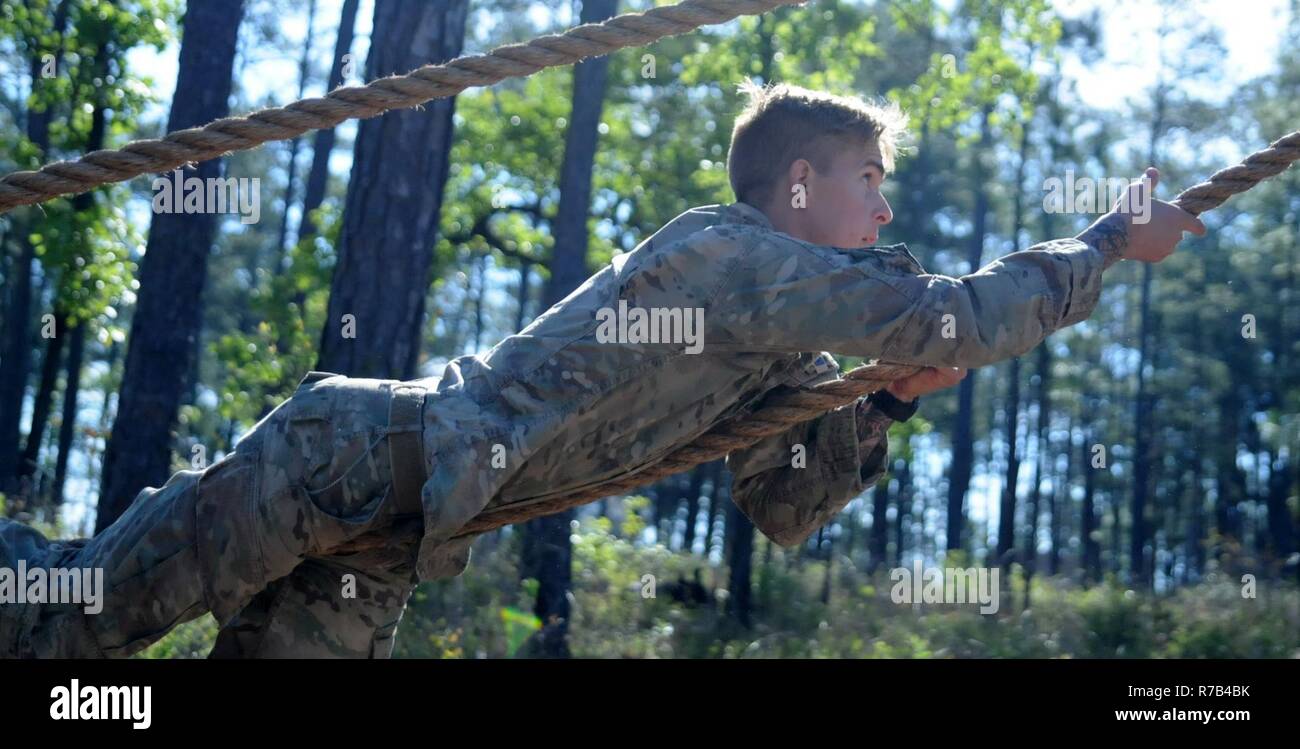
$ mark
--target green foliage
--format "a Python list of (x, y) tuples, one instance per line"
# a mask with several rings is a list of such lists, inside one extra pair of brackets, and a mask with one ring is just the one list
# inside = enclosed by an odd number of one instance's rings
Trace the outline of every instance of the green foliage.
[[(140, 113), (159, 98), (151, 89), (152, 79), (128, 68), (127, 52), (143, 44), (160, 49), (173, 37), (169, 27), (178, 12), (174, 0), (129, 0), (121, 2), (66, 2), (67, 22), (61, 34), (54, 26), (53, 0), (35, 0), (31, 3), (7, 4), (0, 14), (0, 38), (13, 38), (27, 59), (48, 60), (48, 73), (44, 62), (24, 106), (30, 111), (50, 114), (49, 147), (45, 154), (18, 129), (0, 129), (0, 151), (11, 153), (15, 167), (34, 168), (58, 155), (70, 156), (86, 151), (96, 107), (108, 112), (104, 146), (114, 145), (117, 139), (137, 131)], [(124, 207), (129, 190), (119, 185), (98, 189), (89, 207), (65, 198), (21, 214), (19, 220), (46, 274), (57, 280), (51, 305), (68, 315), (70, 324), (89, 321), (107, 313), (110, 326), (120, 304), (131, 301), (136, 268), (129, 251), (144, 244), (139, 225), (128, 218)]]
[[(1256, 599), (1243, 599), (1237, 582), (1216, 575), (1165, 598), (1129, 591), (1112, 579), (1088, 590), (1063, 580), (1034, 576), (1030, 609), (1023, 609), (1024, 576), (1018, 567), (1000, 582), (999, 611), (985, 616), (972, 605), (896, 604), (891, 599), (892, 582), (886, 570), (873, 577), (855, 568), (849, 559), (837, 555), (829, 606), (820, 601), (826, 563), (819, 561), (793, 561), (778, 550), (768, 565), (756, 551), (754, 575), (767, 580), (767, 590), (755, 596), (754, 628), (746, 630), (725, 614), (727, 572), (696, 556), (640, 543), (614, 532), (607, 517), (583, 521), (573, 538), (574, 606), (568, 642), (575, 657), (610, 658), (1300, 658), (1300, 592), (1293, 583), (1262, 583)], [(460, 577), (422, 584), (414, 592), (399, 626), (394, 658), (514, 658), (527, 636), (542, 624), (531, 613), (537, 580), (518, 580), (518, 535), (480, 541), (467, 571)], [(203, 657), (215, 639), (215, 621), (207, 615), (176, 629), (137, 657)], [(665, 594), (661, 585), (698, 569), (718, 600), (695, 608), (685, 608)]]
[[(931, 45), (927, 69), (910, 85), (898, 87), (889, 94), (936, 132), (958, 127), (973, 120), (985, 105), (991, 108), (990, 123), (994, 130), (1015, 136), (1020, 122), (1032, 116), (1032, 101), (1038, 85), (1035, 73), (1027, 66), (1028, 49), (1037, 55), (1049, 55), (1060, 36), (1060, 22), (1045, 0), (1004, 0), (974, 3), (961, 14), (967, 22), (950, 25), (947, 13), (928, 0), (896, 4), (891, 16), (901, 29), (945, 30), (948, 34)], [(966, 127), (957, 143), (967, 145), (978, 136), (978, 129)]]
[(210, 615), (205, 615), (192, 621), (179, 625), (158, 641), (132, 657), (147, 659), (203, 659), (207, 657), (216, 639), (218, 629), (216, 619)]
[(338, 210), (327, 205), (317, 210), (313, 217), (320, 233), (296, 243), (290, 250), (288, 268), (282, 272), (270, 273), (266, 285), (254, 289), (249, 302), (256, 325), (251, 331), (236, 330), (222, 335), (216, 342), (213, 350), (223, 372), (218, 408), (221, 418), (251, 424), (284, 399), (295, 383), (313, 367), (317, 356), (318, 335), (324, 324), (341, 216)]
[[(569, 636), (575, 657), (778, 658), (1071, 658), (1293, 657), (1300, 653), (1300, 613), (1294, 584), (1273, 584), (1256, 599), (1241, 599), (1240, 586), (1216, 577), (1167, 597), (1142, 596), (1111, 581), (1088, 590), (1036, 575), (1031, 593), (1034, 608), (1022, 611), (1024, 577), (1017, 572), (1001, 582), (1000, 611), (982, 616), (976, 607), (953, 605), (900, 606), (890, 599), (891, 581), (883, 571), (873, 579), (839, 556), (829, 607), (818, 600), (825, 571), (823, 562), (789, 563), (780, 551), (765, 569), (756, 553), (755, 572), (771, 579), (766, 608), (758, 595), (754, 628), (748, 632), (726, 618), (721, 603), (688, 610), (665, 597), (643, 598), (643, 575), (653, 574), (661, 584), (702, 565), (706, 587), (725, 588), (726, 570), (712, 568), (698, 557), (635, 544), (614, 533), (603, 518), (584, 522), (574, 540), (574, 621)], [(407, 610), (398, 639), (402, 656), (419, 655), (406, 646), (410, 626), (426, 638), (448, 618), (474, 624), (453, 631), (464, 641), (477, 643), (498, 642), (500, 649), (458, 654), (468, 657), (506, 657), (506, 634), (501, 619), (473, 611), (441, 612), (433, 623), (425, 620), (435, 612), (415, 607)], [(477, 555), (462, 579), (423, 585), (482, 589), (492, 585), (487, 578), (503, 569), (500, 556), (511, 552), (508, 545), (497, 548), (488, 560)], [(529, 604), (521, 591), (517, 609)]]
[(506, 657), (512, 657), (524, 643), (527, 637), (542, 628), (542, 623), (539, 618), (531, 614), (527, 614), (511, 607), (503, 607), (501, 611), (501, 617), (505, 628), (507, 639), (507, 646)]
[[(726, 572), (697, 557), (633, 543), (613, 532), (604, 518), (584, 522), (574, 539), (574, 614), (569, 643), (576, 657), (615, 658), (1284, 658), (1300, 656), (1300, 591), (1291, 583), (1272, 583), (1255, 599), (1242, 599), (1239, 584), (1216, 576), (1167, 598), (1135, 593), (1113, 581), (1085, 590), (1063, 580), (1035, 576), (1031, 593), (1034, 608), (1022, 610), (1024, 578), (1018, 569), (1001, 583), (999, 612), (983, 616), (971, 605), (897, 605), (890, 599), (891, 581), (885, 571), (872, 578), (839, 556), (829, 607), (819, 601), (825, 570), (823, 561), (791, 564), (780, 551), (766, 567), (756, 556), (755, 575), (769, 578), (769, 593), (757, 596), (754, 629), (746, 631), (724, 614)], [(398, 657), (508, 657), (517, 646), (500, 611), (512, 604), (515, 611), (527, 611), (532, 599), (524, 589), (508, 592), (507, 559), (514, 547), (508, 543), (476, 558), (462, 577), (421, 586), (398, 631)], [(703, 566), (706, 587), (718, 587), (719, 603), (691, 609), (675, 604), (665, 595), (645, 597), (644, 575), (654, 575), (660, 584)]]

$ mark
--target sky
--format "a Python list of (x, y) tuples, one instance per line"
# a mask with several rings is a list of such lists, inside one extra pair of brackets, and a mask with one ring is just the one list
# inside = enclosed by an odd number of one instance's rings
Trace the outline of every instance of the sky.
[[(1155, 31), (1159, 23), (1162, 8), (1149, 0), (1127, 1), (1059, 0), (1055, 5), (1063, 15), (1075, 17), (1093, 8), (1102, 8), (1105, 18), (1106, 62), (1088, 71), (1078, 64), (1066, 70), (1079, 80), (1079, 94), (1088, 104), (1102, 108), (1120, 108), (1126, 95), (1150, 88), (1155, 81), (1155, 66), (1158, 59)], [(1217, 91), (1220, 97), (1229, 95), (1240, 83), (1274, 69), (1282, 29), (1287, 18), (1285, 0), (1191, 0), (1183, 4), (1205, 17), (1222, 32), (1227, 54), (1223, 65), (1225, 82)]]

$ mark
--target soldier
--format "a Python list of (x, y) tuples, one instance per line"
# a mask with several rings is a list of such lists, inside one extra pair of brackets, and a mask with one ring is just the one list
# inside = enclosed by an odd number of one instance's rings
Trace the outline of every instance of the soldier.
[[(407, 598), (417, 581), (459, 575), (469, 562), (471, 537), (457, 534), (479, 512), (551, 498), (647, 468), (724, 420), (745, 414), (774, 389), (838, 378), (838, 364), (827, 351), (924, 365), (927, 369), (881, 392), (729, 455), (734, 500), (762, 533), (783, 546), (799, 545), (884, 473), (889, 423), (911, 416), (917, 396), (958, 382), (966, 369), (1024, 354), (1054, 330), (1087, 319), (1098, 302), (1103, 271), (1124, 257), (1157, 263), (1172, 252), (1184, 230), (1203, 235), (1201, 222), (1174, 206), (1156, 200), (1145, 224), (1112, 210), (1076, 238), (1051, 240), (1002, 258), (961, 279), (928, 274), (903, 245), (874, 246), (893, 213), (880, 191), (906, 121), (897, 110), (784, 85), (746, 89), (751, 101), (735, 125), (727, 164), (737, 203), (691, 209), (609, 264), (528, 326), (483, 355), (458, 357), (439, 377), (402, 382), (310, 373), (291, 397), (257, 424), (230, 455), (203, 471), (180, 471), (161, 487), (144, 489), (121, 518), (95, 539), (53, 542), (16, 523), (0, 526), (0, 565), (103, 567), (109, 591), (98, 616), (61, 604), (0, 605), (0, 656), (123, 656), (140, 650), (177, 624), (211, 611), (222, 627), (213, 656), (317, 656), (386, 657)], [(703, 309), (700, 347), (658, 337), (610, 340), (596, 330), (620, 306), (671, 315)], [(390, 535), (388, 547), (359, 553), (337, 553), (340, 544), (372, 531)]]

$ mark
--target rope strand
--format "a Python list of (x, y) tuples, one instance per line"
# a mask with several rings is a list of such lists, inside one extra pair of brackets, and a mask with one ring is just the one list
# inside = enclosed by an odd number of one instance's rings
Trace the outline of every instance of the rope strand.
[(60, 196), (85, 192), (99, 186), (127, 180), (143, 174), (165, 172), (181, 165), (215, 158), (227, 153), (251, 149), (267, 142), (291, 139), (311, 130), (331, 128), (347, 119), (367, 119), (393, 109), (413, 107), (438, 98), (451, 97), (468, 88), (488, 85), (630, 47), (644, 46), (665, 37), (682, 34), (698, 27), (726, 22), (742, 15), (757, 15), (781, 6), (800, 4), (807, 0), (685, 0), (677, 5), (657, 7), (642, 13), (626, 13), (600, 23), (577, 26), (562, 34), (543, 36), (525, 43), (499, 47), (483, 55), (459, 57), (445, 63), (427, 65), (409, 73), (378, 79), (362, 86), (337, 88), (323, 97), (304, 99), (279, 108), (268, 108), (245, 116), (220, 119), (201, 127), (172, 132), (161, 138), (133, 142), (118, 150), (93, 151), (74, 161), (49, 164), (36, 171), (18, 171), (0, 178), (0, 213)]

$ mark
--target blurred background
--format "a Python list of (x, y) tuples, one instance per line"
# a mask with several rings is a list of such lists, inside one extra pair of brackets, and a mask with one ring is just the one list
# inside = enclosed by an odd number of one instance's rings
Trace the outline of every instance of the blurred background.
[[(59, 537), (89, 536), (119, 515), (141, 489), (219, 459), (311, 369), (402, 380), (437, 375), (451, 358), (486, 351), (688, 207), (732, 201), (724, 162), (743, 77), (898, 101), (913, 119), (909, 146), (884, 188), (896, 214), (879, 243), (904, 242), (930, 272), (957, 276), (1043, 240), (1076, 235), (1109, 205), (1079, 201), (1089, 181), (1128, 180), (1157, 165), (1164, 200), (1300, 126), (1300, 9), (1294, 1), (1105, 2), (816, 0), (410, 109), (207, 162), (186, 175), (232, 177), (257, 186), (255, 216), (154, 213), (152, 175), (0, 215), (0, 483), (4, 513)], [(799, 549), (780, 549), (731, 505), (726, 468), (711, 463), (630, 496), (481, 536), (463, 576), (420, 585), (398, 630), (397, 657), (954, 657), (1295, 657), (1300, 654), (1299, 316), (1294, 310), (1300, 179), (1293, 169), (1202, 217), (1210, 231), (1157, 267), (1128, 262), (1109, 272), (1098, 312), (1018, 359), (973, 371), (958, 388), (925, 397), (917, 417), (890, 430), (890, 472)], [(239, 114), (651, 6), (645, 0), (5, 0), (0, 8), (0, 167), (6, 173)], [(996, 615), (963, 605), (893, 603), (891, 569), (929, 566), (998, 568), (1002, 595)], [(204, 616), (149, 648), (144, 657), (203, 657), (215, 625)], [(380, 322), (384, 334), (340, 345), (323, 330), (344, 309)], [(558, 639), (542, 628), (559, 616), (571, 623)], [(1074, 194), (1057, 203), (1051, 184)]]

